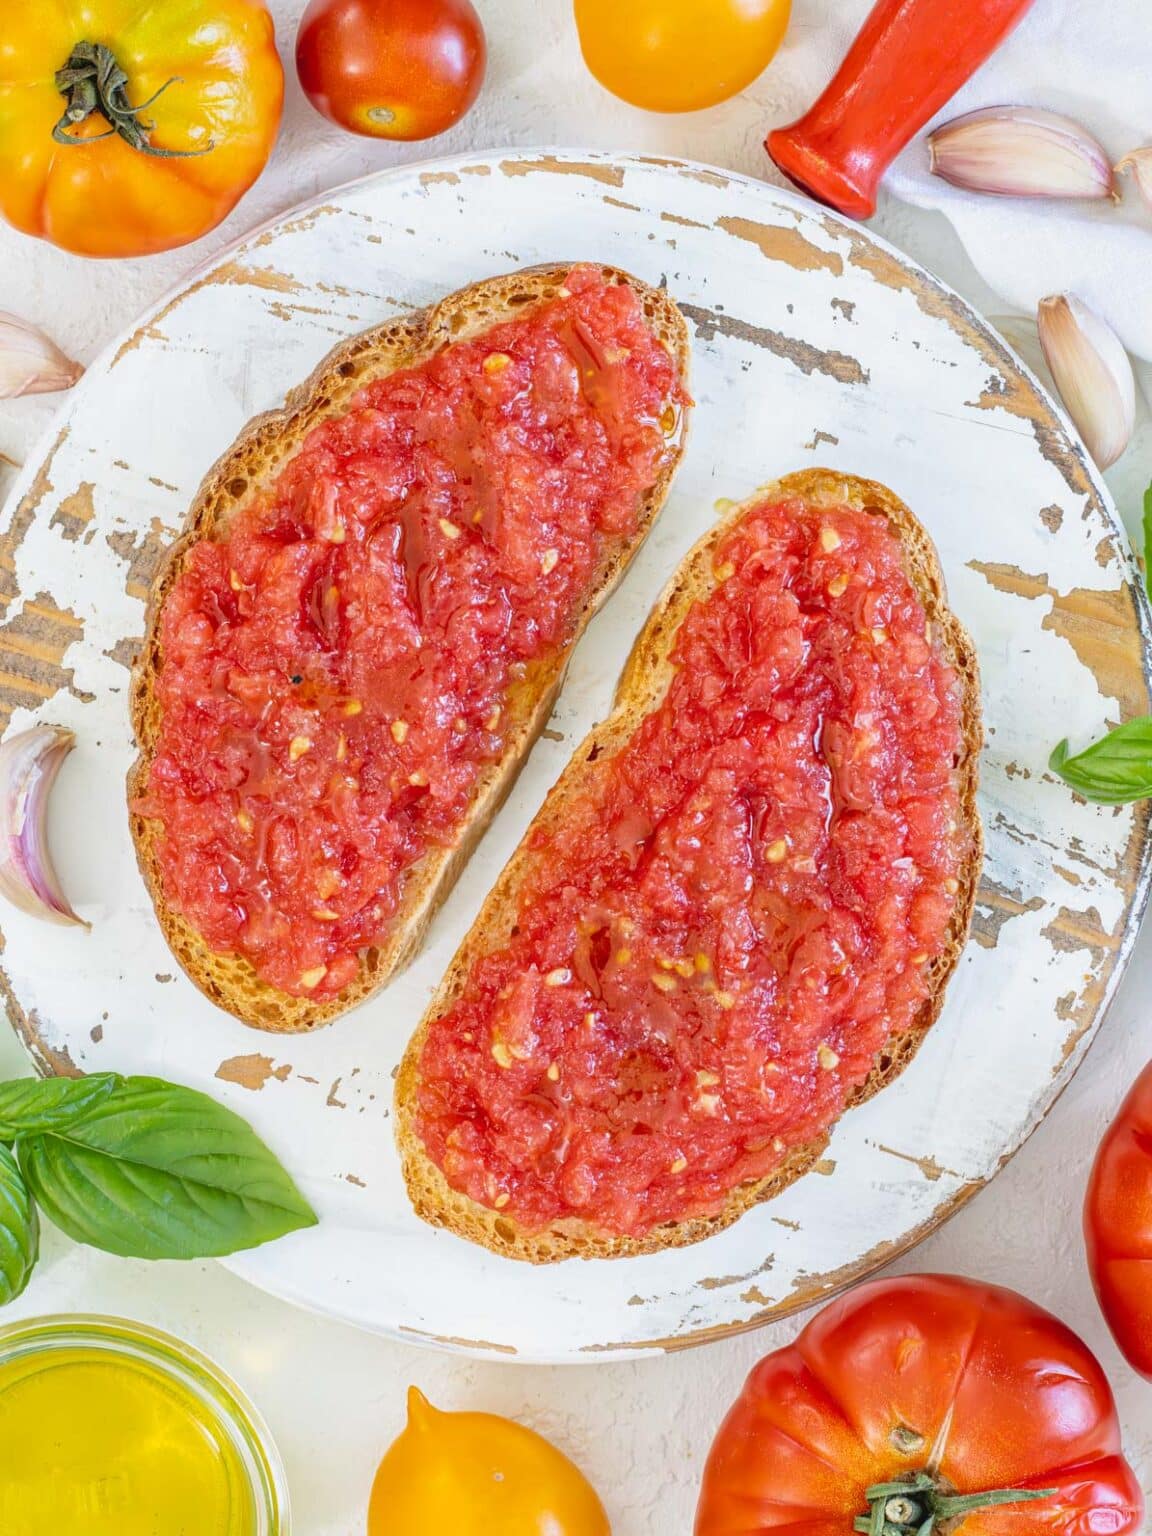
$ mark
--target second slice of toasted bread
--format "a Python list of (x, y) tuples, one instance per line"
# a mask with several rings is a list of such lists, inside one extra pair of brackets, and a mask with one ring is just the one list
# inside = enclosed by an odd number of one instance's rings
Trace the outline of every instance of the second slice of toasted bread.
[[(657, 479), (644, 495), (633, 535), (604, 540), (603, 552), (576, 616), (570, 642), (534, 669), (530, 684), (510, 696), (503, 756), (482, 772), (473, 789), (469, 813), (452, 842), (429, 849), (404, 878), (400, 909), (379, 942), (361, 952), (357, 979), (336, 996), (318, 1000), (281, 991), (265, 982), (244, 955), (215, 953), (192, 924), (166, 901), (159, 866), (160, 824), (131, 809), (130, 824), (139, 863), (167, 942), (189, 977), (214, 1002), (248, 1024), (270, 1031), (304, 1031), (328, 1022), (378, 991), (417, 954), (430, 922), (510, 788), (552, 710), (575, 643), (631, 562), (663, 505), (682, 454), (686, 424), (682, 418)], [(355, 395), (372, 381), (425, 362), (450, 343), (472, 339), (557, 295), (573, 264), (543, 266), (478, 282), (435, 304), (346, 341), (326, 357), (309, 380), (290, 395), (283, 409), (256, 418), (209, 473), (196, 496), (182, 535), (170, 552), (152, 590), (144, 644), (133, 673), (130, 714), (140, 753), (128, 776), (129, 805), (144, 793), (161, 725), (155, 683), (163, 662), (159, 620), (164, 602), (195, 543), (224, 535), (233, 517), (252, 496), (269, 489), (314, 426), (347, 410)], [(608, 280), (629, 285), (639, 297), (648, 327), (674, 357), (682, 383), (687, 379), (690, 345), (683, 317), (668, 295), (619, 270), (601, 267)]]
[(678, 632), (691, 607), (715, 588), (714, 551), (747, 510), (769, 501), (799, 498), (810, 507), (851, 507), (884, 517), (900, 540), (906, 571), (922, 603), (935, 642), (958, 678), (961, 744), (955, 771), (959, 815), (968, 845), (943, 949), (925, 968), (928, 993), (909, 1027), (888, 1041), (848, 1103), (859, 1103), (882, 1089), (908, 1065), (943, 1006), (945, 988), (967, 939), (982, 859), (982, 837), (976, 802), (981, 729), (977, 659), (970, 637), (947, 606), (943, 577), (932, 541), (910, 510), (884, 485), (827, 470), (815, 469), (784, 477), (733, 509), (687, 554), (637, 639), (619, 683), (612, 713), (585, 738), (501, 875), (453, 961), (404, 1057), (396, 1086), (396, 1131), (408, 1193), (419, 1216), (508, 1257), (542, 1263), (577, 1256), (587, 1258), (632, 1256), (696, 1242), (722, 1230), (755, 1204), (775, 1196), (810, 1168), (825, 1148), (831, 1129), (794, 1150), (767, 1178), (732, 1189), (718, 1212), (664, 1225), (635, 1238), (602, 1231), (585, 1221), (567, 1217), (532, 1231), (452, 1187), (425, 1149), (417, 1129), (421, 1053), (431, 1024), (453, 1007), (479, 958), (505, 946), (517, 920), (519, 890), (535, 861), (548, 858), (549, 828), (562, 823), (568, 802), (578, 795), (589, 762), (611, 756), (628, 742), (645, 716), (662, 702), (674, 671), (671, 656)]

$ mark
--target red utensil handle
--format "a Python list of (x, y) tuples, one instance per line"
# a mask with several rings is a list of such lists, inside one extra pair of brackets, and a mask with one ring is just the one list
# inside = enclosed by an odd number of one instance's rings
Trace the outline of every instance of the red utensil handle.
[(1030, 7), (1034, 0), (878, 0), (831, 83), (811, 109), (795, 123), (770, 133), (766, 147), (780, 170), (815, 198), (857, 218), (874, 213), (876, 188), (886, 168), (912, 136), (944, 105), (1004, 39)]

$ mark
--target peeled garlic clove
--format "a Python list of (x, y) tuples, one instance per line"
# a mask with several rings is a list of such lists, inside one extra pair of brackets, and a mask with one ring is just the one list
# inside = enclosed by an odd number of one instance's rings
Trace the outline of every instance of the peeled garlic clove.
[(1135, 416), (1135, 382), (1131, 364), (1122, 344), (1108, 323), (1072, 294), (1061, 294), (1044, 298), (1038, 307), (1037, 324), (1041, 347), (1061, 398), (1098, 467), (1105, 470), (1123, 454), (1132, 434)]
[(1130, 172), (1141, 196), (1148, 207), (1152, 209), (1152, 146), (1147, 146), (1131, 152), (1123, 157), (1115, 167), (1117, 174), (1124, 174)]
[(83, 368), (68, 358), (50, 338), (15, 315), (0, 310), (0, 399), (9, 399), (31, 394), (56, 392), (70, 388), (83, 374)]
[(62, 763), (74, 746), (75, 738), (69, 729), (39, 724), (0, 743), (0, 895), (26, 913), (55, 922), (87, 926), (72, 909), (63, 894), (47, 848), (45, 823), (49, 795)]
[(993, 107), (968, 113), (935, 130), (928, 138), (932, 173), (954, 185), (973, 191), (1010, 196), (1065, 198), (1105, 198), (1115, 196), (1112, 166), (1101, 144), (1081, 125), (1069, 117), (1039, 109), (1019, 107)]

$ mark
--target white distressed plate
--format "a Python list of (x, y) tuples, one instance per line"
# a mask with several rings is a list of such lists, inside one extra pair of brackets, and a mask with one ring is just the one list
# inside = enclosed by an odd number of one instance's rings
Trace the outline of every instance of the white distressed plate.
[[(997, 339), (955, 295), (861, 230), (768, 186), (679, 163), (574, 154), (519, 153), (390, 172), (335, 192), (253, 235), (195, 276), (93, 365), (11, 497), (0, 533), (0, 707), (16, 728), (39, 716), (73, 726), (81, 743), (59, 782), (52, 833), (68, 888), (93, 928), (67, 932), (4, 912), (3, 982), (14, 1019), (42, 1066), (156, 1072), (214, 1091), (251, 1119), (283, 1156), (322, 1216), (319, 1228), (230, 1261), (237, 1272), (282, 1295), (382, 1331), (459, 1348), (556, 1361), (671, 1347), (755, 1324), (858, 1278), (922, 1237), (989, 1179), (1044, 1115), (1082, 1058), (1117, 980), (1146, 895), (1146, 808), (1103, 810), (1079, 803), (1045, 771), (1051, 746), (1147, 708), (1147, 615), (1108, 497), (1054, 410)], [(842, 1121), (818, 1170), (705, 1245), (629, 1261), (527, 1268), (418, 1223), (403, 1194), (389, 1120), (393, 1071), (410, 1030), (485, 892), (577, 740), (607, 709), (622, 657), (674, 563), (712, 520), (718, 497), (742, 498), (761, 481), (817, 463), (881, 479), (910, 503), (938, 542), (955, 608), (973, 633), (982, 659), (988, 736), (982, 803), (989, 849), (976, 926), (939, 1024), (896, 1085)], [(670, 502), (626, 582), (581, 643), (554, 723), (434, 927), (424, 956), (380, 998), (312, 1038), (258, 1035), (214, 1009), (179, 972), (156, 927), (128, 840), (122, 784), (132, 753), (126, 710), (127, 671), (151, 573), (203, 474), (252, 414), (274, 406), (338, 339), (478, 278), (528, 263), (580, 257), (608, 260), (670, 287), (694, 326), (696, 415), (687, 459)]]

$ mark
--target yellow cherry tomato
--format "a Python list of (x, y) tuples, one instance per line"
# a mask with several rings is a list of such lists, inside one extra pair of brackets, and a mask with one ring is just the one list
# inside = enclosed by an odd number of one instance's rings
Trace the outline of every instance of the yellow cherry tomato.
[(383, 1457), (373, 1485), (368, 1516), (368, 1536), (610, 1536), (610, 1524), (597, 1494), (580, 1470), (554, 1446), (530, 1429), (505, 1418), (485, 1413), (439, 1411), (414, 1387), (409, 1388), (407, 1426)]
[(575, 0), (575, 17), (584, 58), (590, 70), (603, 86), (632, 105), (656, 111), (675, 112), (711, 107), (730, 98), (750, 84), (774, 58), (789, 22), (791, 0), (627, 0)]

